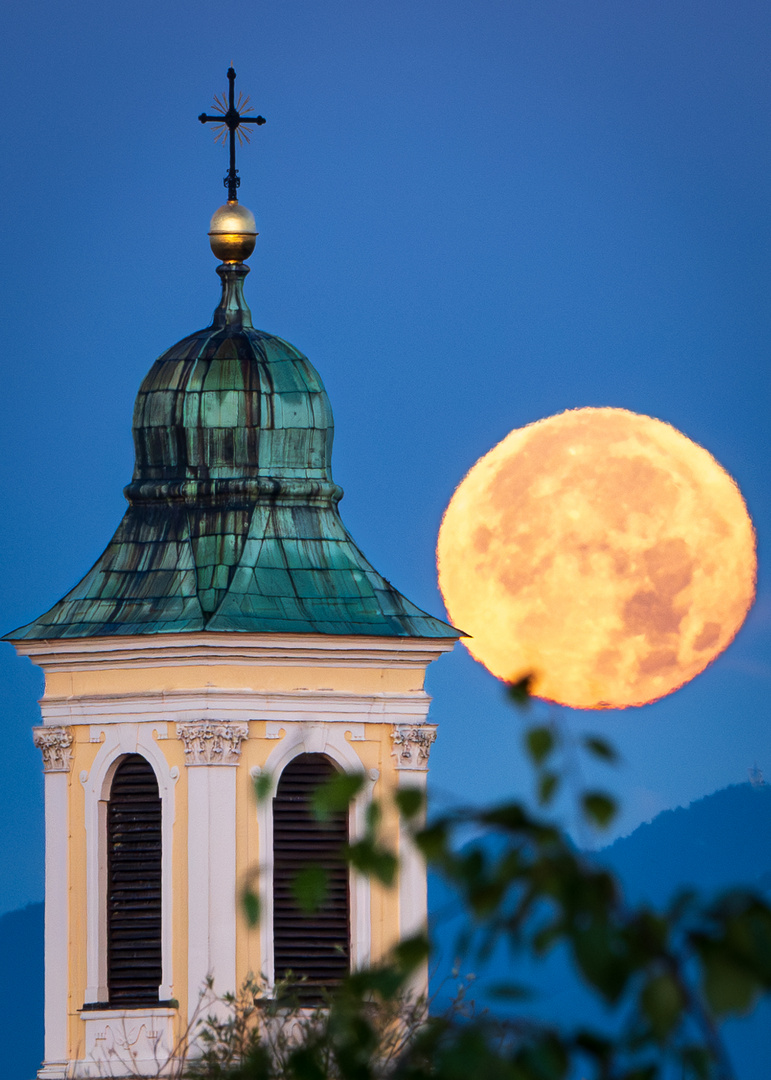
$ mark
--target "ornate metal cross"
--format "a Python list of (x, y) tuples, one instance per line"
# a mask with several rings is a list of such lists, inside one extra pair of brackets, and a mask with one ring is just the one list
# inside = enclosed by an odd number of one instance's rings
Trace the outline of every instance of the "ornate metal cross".
[(198, 118), (202, 124), (213, 122), (217, 124), (215, 140), (224, 142), (229, 135), (229, 170), (223, 182), (228, 189), (228, 201), (237, 201), (237, 188), (241, 185), (235, 163), (235, 141), (237, 136), (240, 144), (244, 140), (249, 141), (248, 130), (241, 130), (241, 125), (248, 124), (264, 125), (267, 121), (261, 116), (247, 116), (242, 113), (249, 111), (249, 95), (244, 99), (240, 93), (236, 104), (234, 97), (235, 70), (231, 66), (227, 72), (229, 87), (227, 104), (224, 97), (215, 96), (213, 107), (218, 115), (201, 114)]

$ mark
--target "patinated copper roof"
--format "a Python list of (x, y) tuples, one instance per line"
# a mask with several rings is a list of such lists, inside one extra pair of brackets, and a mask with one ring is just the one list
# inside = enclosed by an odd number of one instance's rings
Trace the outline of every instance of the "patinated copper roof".
[(254, 329), (241, 287), (248, 268), (239, 264), (218, 267), (224, 291), (211, 326), (180, 341), (157, 360), (141, 386), (135, 405), (133, 430), (137, 462), (132, 483), (124, 490), (130, 506), (103, 555), (79, 584), (43, 616), (6, 636), (11, 640), (64, 638), (197, 631), (287, 632), (445, 638), (458, 636), (458, 631), (414, 606), (371, 567), (343, 525), (337, 505), (343, 493), (331, 476), (332, 412), (323, 384), (309, 360), (287, 342)]

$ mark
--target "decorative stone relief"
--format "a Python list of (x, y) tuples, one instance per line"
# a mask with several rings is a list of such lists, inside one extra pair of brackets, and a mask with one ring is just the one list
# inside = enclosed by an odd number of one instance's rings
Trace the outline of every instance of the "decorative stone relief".
[(33, 728), (33, 743), (42, 751), (44, 772), (69, 772), (71, 763), (73, 737), (71, 727), (59, 727), (39, 726)]
[(71, 1075), (81, 1080), (111, 1077), (163, 1076), (176, 1075), (179, 1062), (173, 1057), (175, 1045), (173, 1009), (135, 1009), (124, 1013), (95, 1011), (80, 1014), (85, 1023), (85, 1060), (71, 1063)]
[(177, 736), (183, 741), (186, 766), (209, 765), (226, 765), (237, 766), (241, 755), (241, 742), (248, 737), (248, 722), (189, 721), (177, 723)]
[(428, 766), (429, 755), (431, 746), (436, 739), (436, 728), (432, 725), (394, 725), (392, 732), (393, 749), (392, 753), (396, 759), (396, 768), (403, 769), (425, 770)]

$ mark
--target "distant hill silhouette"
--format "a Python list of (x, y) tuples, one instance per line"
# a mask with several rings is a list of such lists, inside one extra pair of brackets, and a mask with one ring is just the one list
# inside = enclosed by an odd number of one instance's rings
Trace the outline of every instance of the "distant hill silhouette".
[[(593, 856), (613, 869), (620, 877), (631, 902), (645, 900), (660, 906), (678, 889), (689, 885), (708, 895), (736, 885), (751, 886), (771, 893), (771, 787), (742, 784), (720, 790), (685, 807), (667, 811)], [(14, 1037), (5, 1039), (3, 1080), (32, 1080), (43, 1056), (43, 904), (36, 904), (0, 917), (0, 1027)], [(539, 997), (533, 1009), (549, 1018), (568, 1022), (579, 1017), (597, 1019), (599, 1014), (582, 1006), (582, 989), (564, 957), (557, 954), (539, 966), (516, 972), (516, 977), (539, 986)], [(739, 1080), (767, 1080), (771, 1075), (771, 1008), (764, 1008), (749, 1018), (729, 1024), (727, 1037)], [(448, 978), (454, 960), (458, 921), (442, 921), (436, 929), (440, 954), (434, 985)], [(485, 980), (496, 981), (512, 975), (507, 958), (495, 955), (479, 978), (480, 995), (483, 999)], [(445, 909), (449, 897), (439, 881), (429, 881), (429, 909), (436, 913)]]
[[(708, 896), (736, 886), (750, 887), (771, 895), (771, 786), (743, 784), (722, 789), (683, 808), (666, 811), (599, 853), (597, 857), (615, 871), (623, 882), (630, 902), (647, 901), (661, 907), (681, 887), (692, 886)], [(745, 1019), (732, 1021), (726, 1025), (725, 1037), (739, 1080), (767, 1080), (771, 1075), (771, 1007), (766, 1005)]]
[(0, 1029), (5, 1036), (3, 1040), (3, 1076), (10, 1080), (33, 1080), (43, 1058), (43, 978), (44, 974), (43, 927), (43, 903), (38, 903), (0, 916)]
[[(679, 889), (692, 886), (707, 897), (736, 886), (752, 887), (768, 893), (771, 889), (771, 786), (743, 784), (722, 789), (683, 808), (662, 812), (652, 821), (590, 856), (618, 874), (630, 903), (648, 902), (660, 907)], [(537, 995), (532, 1004), (521, 1008), (550, 1022), (612, 1024), (605, 1009), (588, 1001), (582, 983), (564, 952), (555, 951), (544, 962), (530, 964), (511, 959), (500, 950), (480, 969), (460, 959), (461, 974), (473, 969), (476, 977), (472, 996), (486, 1005), (486, 985), (508, 979), (533, 986)], [(732, 1021), (723, 1029), (738, 1080), (768, 1080), (771, 1075), (771, 1006), (764, 1006), (749, 1017)], [(438, 964), (431, 980), (440, 1002), (449, 998), (457, 981), (451, 977), (462, 920), (448, 917), (451, 898), (441, 881), (429, 879), (429, 911), (446, 915), (437, 922)]]
[(650, 823), (641, 825), (632, 833), (599, 852), (596, 857), (618, 873), (632, 901), (646, 900), (659, 905), (665, 903), (678, 888), (688, 884), (707, 894), (735, 886), (751, 886), (764, 891), (771, 889), (771, 785), (756, 786), (742, 784), (728, 787), (692, 803), (687, 807), (662, 812)]

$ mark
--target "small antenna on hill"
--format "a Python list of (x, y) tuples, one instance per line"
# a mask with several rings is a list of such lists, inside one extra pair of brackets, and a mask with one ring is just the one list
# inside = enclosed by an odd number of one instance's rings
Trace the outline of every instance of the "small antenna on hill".
[(762, 771), (755, 763), (748, 771), (750, 782), (753, 787), (760, 787), (765, 786), (765, 782)]

